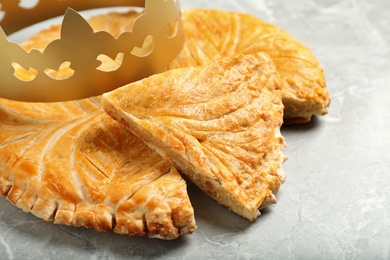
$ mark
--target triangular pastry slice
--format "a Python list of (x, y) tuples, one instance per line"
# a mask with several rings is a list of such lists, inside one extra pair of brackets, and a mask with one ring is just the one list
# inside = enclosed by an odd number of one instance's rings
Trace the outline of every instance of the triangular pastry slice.
[(311, 121), (312, 115), (321, 115), (326, 114), (330, 101), (322, 68), (311, 50), (280, 28), (272, 24), (263, 21), (249, 14), (218, 10), (194, 9), (182, 11), (183, 24), (186, 41), (180, 55), (170, 64), (170, 69), (206, 64), (211, 60), (239, 54), (248, 54), (260, 52), (266, 52), (272, 59), (281, 77), (285, 90), (283, 97), (283, 102), (285, 106), (284, 117), (285, 123), (299, 123)]
[(279, 76), (270, 58), (264, 52), (252, 55), (240, 55), (211, 62), (203, 66), (171, 70), (122, 87), (102, 96), (102, 102), (105, 110), (167, 159), (211, 197), (247, 219), (253, 220), (260, 214), (259, 209), (276, 202), (274, 195), (285, 178), (280, 166), (285, 158), (282, 153), (286, 142), (279, 132), (283, 121), (282, 86)]
[(137, 236), (147, 235), (154, 238), (173, 239), (185, 234), (192, 233), (196, 227), (193, 210), (187, 194), (186, 184), (174, 167), (104, 112), (100, 103), (100, 97), (76, 101), (49, 103), (26, 103), (0, 99), (0, 192), (12, 203), (21, 209), (47, 221), (54, 221), (54, 223), (93, 228), (98, 231), (114, 230), (118, 234)]

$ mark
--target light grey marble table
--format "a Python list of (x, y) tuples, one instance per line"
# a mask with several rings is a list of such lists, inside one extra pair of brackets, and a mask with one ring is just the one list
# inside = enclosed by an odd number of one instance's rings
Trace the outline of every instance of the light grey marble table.
[(278, 203), (263, 211), (261, 217), (251, 223), (226, 210), (190, 185), (189, 189), (199, 228), (194, 234), (174, 241), (166, 241), (118, 236), (112, 233), (98, 233), (92, 230), (53, 225), (21, 211), (0, 197), (0, 259), (141, 259), (145, 258), (174, 259), (390, 259), (390, 134), (390, 0), (320, 0), (316, 1), (264, 0), (181, 0), (183, 9), (201, 7), (247, 12), (279, 26), (310, 47), (323, 66), (332, 101), (328, 116), (314, 118), (312, 124), (284, 127), (282, 131), (289, 145), (285, 152), (290, 158), (284, 165), (287, 178), (277, 195)]

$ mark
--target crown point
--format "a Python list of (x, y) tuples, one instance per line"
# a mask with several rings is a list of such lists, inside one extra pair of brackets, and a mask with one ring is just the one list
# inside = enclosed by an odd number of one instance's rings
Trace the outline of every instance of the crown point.
[(61, 38), (65, 38), (70, 35), (74, 35), (78, 34), (79, 37), (85, 36), (85, 34), (93, 34), (94, 32), (92, 27), (91, 26), (78, 12), (71, 8), (68, 8), (64, 16), (62, 24), (61, 33)]

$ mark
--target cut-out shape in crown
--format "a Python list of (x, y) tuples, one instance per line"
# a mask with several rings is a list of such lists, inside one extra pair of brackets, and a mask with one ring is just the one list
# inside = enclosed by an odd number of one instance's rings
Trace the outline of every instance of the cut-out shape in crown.
[[(184, 39), (179, 0), (147, 0), (143, 1), (131, 0), (126, 1), (122, 0), (75, 0), (71, 1), (55, 0), (41, 0), (27, 8), (22, 6), (15, 1), (5, 1), (0, 1), (2, 16), (0, 24), (0, 97), (22, 101), (37, 102), (51, 102), (80, 99), (98, 95), (153, 74), (163, 72), (180, 51), (183, 45)], [(103, 31), (95, 32), (90, 25), (77, 11), (111, 6), (125, 6), (144, 7), (144, 11), (134, 22), (132, 32), (124, 32), (116, 38), (107, 32)], [(8, 40), (7, 35), (26, 26), (64, 13), (65, 13), (61, 27), (61, 38), (50, 43), (42, 52), (35, 49), (28, 52), (19, 45)], [(18, 21), (19, 17), (23, 17), (22, 21)]]

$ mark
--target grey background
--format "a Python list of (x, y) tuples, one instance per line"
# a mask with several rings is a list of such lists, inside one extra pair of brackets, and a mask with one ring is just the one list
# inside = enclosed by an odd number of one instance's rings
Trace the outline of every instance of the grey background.
[(328, 116), (314, 118), (311, 124), (283, 127), (282, 132), (289, 144), (284, 153), (290, 157), (283, 167), (288, 178), (277, 195), (278, 203), (262, 211), (263, 215), (254, 222), (250, 223), (230, 212), (202, 194), (196, 187), (189, 186), (189, 191), (196, 214), (198, 229), (194, 234), (172, 241), (166, 241), (118, 236), (112, 233), (98, 233), (92, 230), (53, 225), (21, 211), (0, 197), (0, 259), (111, 259), (140, 259), (144, 258), (173, 259), (288, 259), (390, 259), (390, 157), (388, 150), (390, 143), (389, 125), (390, 89), (390, 0), (324, 0), (320, 1), (260, 0), (181, 0), (182, 9), (201, 7), (247, 12), (279, 26), (311, 48), (323, 67), (332, 101)]

